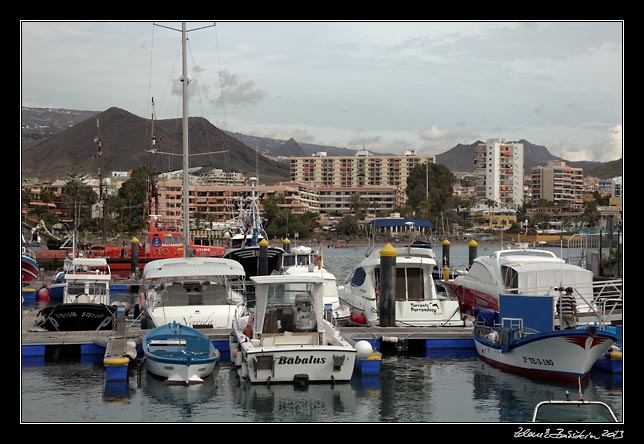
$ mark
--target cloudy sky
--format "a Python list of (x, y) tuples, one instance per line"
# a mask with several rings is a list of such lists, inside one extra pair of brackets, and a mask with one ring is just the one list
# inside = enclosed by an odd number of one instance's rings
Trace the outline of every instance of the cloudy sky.
[[(420, 154), (440, 154), (457, 144), (500, 137), (510, 140), (525, 139), (548, 147), (552, 153), (569, 160), (609, 161), (622, 157), (623, 83), (623, 22), (217, 22), (215, 27), (190, 32), (187, 58), (191, 85), (190, 116), (204, 116), (220, 128), (253, 135), (315, 143), (396, 153), (412, 148)], [(157, 118), (180, 118), (181, 34), (146, 22), (21, 22), (21, 86), (23, 106), (52, 107), (100, 111), (115, 106), (149, 118), (151, 97), (155, 99)], [(213, 23), (189, 22), (188, 30)], [(180, 28), (180, 22), (160, 22), (169, 27)]]

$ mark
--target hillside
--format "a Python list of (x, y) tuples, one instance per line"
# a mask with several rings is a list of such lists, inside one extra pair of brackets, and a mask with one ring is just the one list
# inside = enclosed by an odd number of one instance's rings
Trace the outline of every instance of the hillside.
[(482, 141), (478, 140), (469, 145), (461, 144), (457, 144), (456, 146), (445, 152), (436, 156), (436, 162), (445, 166), (452, 171), (470, 172), (474, 170), (474, 155), (476, 147)]
[[(189, 145), (191, 157), (190, 166), (210, 166), (249, 175), (261, 171), (261, 179), (265, 184), (289, 179), (289, 166), (266, 158), (236, 139), (229, 136), (202, 117), (189, 118)], [(65, 175), (74, 168), (88, 174), (95, 174), (97, 167), (95, 138), (97, 134), (96, 117), (91, 117), (35, 145), (22, 148), (22, 175)], [(100, 123), (99, 136), (102, 142), (104, 171), (123, 171), (139, 167), (146, 163), (146, 150), (150, 145), (151, 121), (114, 107), (97, 115)], [(157, 140), (157, 148), (160, 152), (173, 153), (177, 155), (157, 155), (157, 171), (161, 172), (182, 169), (182, 119), (168, 119), (155, 121), (155, 133)]]
[[(106, 170), (130, 169), (144, 164), (150, 137), (150, 121), (117, 108), (111, 108), (103, 113), (64, 109), (22, 107), (22, 173), (29, 175), (47, 174), (64, 176), (74, 166), (90, 174), (94, 174), (97, 168), (94, 139), (96, 131), (95, 115), (99, 114), (100, 128)], [(298, 142), (294, 139), (284, 140), (253, 136), (220, 130), (204, 119), (190, 117), (190, 150), (191, 154), (229, 150), (227, 154), (220, 153), (191, 157), (191, 166), (210, 166), (250, 174), (263, 173), (261, 180), (267, 182), (289, 179), (288, 162), (276, 162), (263, 156), (309, 156), (316, 152), (324, 151), (329, 156), (354, 156), (357, 150), (339, 147)], [(446, 166), (452, 171), (474, 171), (474, 152), (480, 140), (469, 144), (459, 144), (447, 151), (436, 156), (437, 162)], [(159, 151), (181, 153), (181, 119), (170, 119), (155, 122)], [(612, 162), (566, 161), (569, 165), (584, 168), (585, 173), (604, 179), (623, 175), (623, 163), (620, 159)], [(527, 175), (534, 166), (545, 165), (550, 160), (564, 160), (551, 154), (545, 146), (536, 145), (524, 139), (519, 139), (524, 146), (524, 167)], [(181, 156), (162, 155), (158, 157), (158, 171), (166, 171), (181, 168)]]
[(301, 157), (305, 155), (303, 148), (292, 138), (286, 142), (279, 146), (274, 150), (272, 154), (274, 155), (288, 157)]
[[(226, 131), (227, 134), (239, 140), (248, 146), (264, 154), (277, 155), (283, 155), (278, 153), (281, 147), (289, 141), (248, 135), (230, 131)], [(302, 148), (303, 152), (302, 156), (309, 156), (317, 152), (324, 151), (329, 156), (351, 156), (355, 155), (356, 151), (351, 149), (333, 146), (296, 142)], [(292, 137), (290, 140), (296, 141)]]
[[(552, 155), (546, 147), (534, 144), (524, 139), (520, 139), (515, 143), (522, 143), (524, 147), (524, 174), (529, 175), (533, 167), (546, 165), (551, 160), (564, 160), (568, 166), (584, 168), (584, 174), (596, 176), (603, 179), (622, 175), (622, 159), (604, 163), (600, 162), (584, 161), (568, 161), (559, 157)], [(478, 144), (483, 142), (477, 140), (470, 145), (459, 144), (447, 151), (436, 156), (437, 162), (446, 166), (452, 171), (470, 172), (474, 172), (474, 162), (475, 150)]]
[(21, 116), (21, 140), (23, 148), (29, 147), (49, 138), (53, 135), (99, 113), (95, 111), (74, 110), (55, 108), (38, 108), (22, 107)]
[(585, 173), (590, 175), (595, 176), (601, 179), (608, 179), (619, 176), (623, 176), (623, 158), (620, 159), (603, 163), (599, 162), (591, 162), (593, 166), (589, 168), (584, 167), (585, 169)]

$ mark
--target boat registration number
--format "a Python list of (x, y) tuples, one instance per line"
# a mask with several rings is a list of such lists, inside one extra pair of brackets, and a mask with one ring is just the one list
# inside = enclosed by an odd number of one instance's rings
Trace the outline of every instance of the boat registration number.
[(555, 364), (553, 360), (552, 359), (538, 358), (526, 356), (522, 356), (524, 363), (528, 363), (536, 365), (554, 366)]

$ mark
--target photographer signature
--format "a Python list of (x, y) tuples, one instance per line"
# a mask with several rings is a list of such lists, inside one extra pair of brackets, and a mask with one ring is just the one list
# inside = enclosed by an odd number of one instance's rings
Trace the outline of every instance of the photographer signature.
[(597, 431), (575, 430), (566, 430), (562, 428), (557, 428), (552, 430), (548, 428), (543, 431), (533, 431), (529, 428), (519, 427), (517, 431), (513, 434), (515, 438), (541, 438), (564, 439), (617, 439), (622, 439), (624, 436), (624, 430), (603, 430), (601, 433)]

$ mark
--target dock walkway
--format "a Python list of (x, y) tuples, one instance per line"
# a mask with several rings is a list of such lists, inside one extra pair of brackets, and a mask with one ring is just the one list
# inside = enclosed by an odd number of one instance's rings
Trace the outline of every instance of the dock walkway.
[[(343, 336), (352, 341), (365, 340), (375, 341), (394, 342), (406, 340), (422, 340), (431, 341), (435, 344), (454, 344), (454, 341), (459, 341), (461, 345), (466, 347), (473, 346), (472, 327), (344, 327), (340, 329)], [(23, 352), (25, 347), (36, 346), (85, 345), (93, 344), (103, 346), (107, 343), (109, 337), (115, 335), (114, 331), (70, 331), (64, 332), (36, 331), (33, 326), (37, 310), (23, 310), (22, 319), (22, 340)], [(214, 342), (227, 345), (231, 329), (227, 328), (205, 329), (200, 330)], [(132, 326), (127, 329), (127, 338), (135, 340), (138, 345), (141, 341), (143, 336), (147, 331)]]

